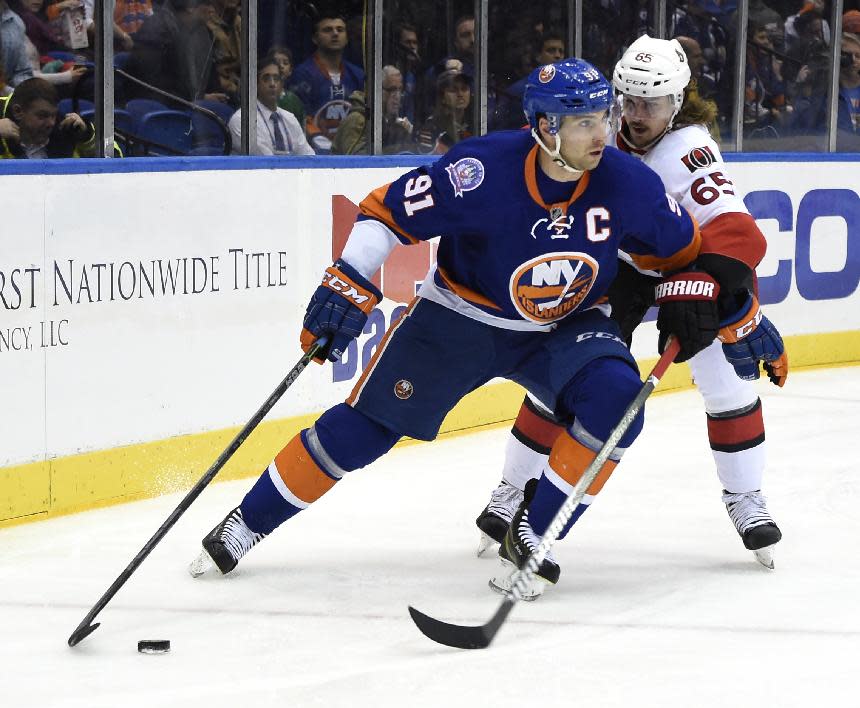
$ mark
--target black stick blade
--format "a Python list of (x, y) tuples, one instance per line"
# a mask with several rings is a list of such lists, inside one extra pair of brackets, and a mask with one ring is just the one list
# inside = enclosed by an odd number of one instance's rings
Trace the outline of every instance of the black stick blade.
[(488, 647), (514, 605), (514, 600), (506, 598), (493, 616), (486, 624), (478, 626), (465, 626), (446, 623), (424, 614), (411, 606), (408, 609), (413, 620), (420, 631), (426, 636), (437, 643), (456, 648), (467, 649), (482, 649)]
[(68, 640), (68, 645), (71, 647), (77, 646), (76, 645), (99, 627), (100, 623), (89, 624), (87, 623), (82, 623), (70, 636)]

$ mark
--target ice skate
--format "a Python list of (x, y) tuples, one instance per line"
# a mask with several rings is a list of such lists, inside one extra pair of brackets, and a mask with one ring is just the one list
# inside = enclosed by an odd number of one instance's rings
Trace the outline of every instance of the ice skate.
[[(532, 528), (528, 520), (528, 507), (537, 487), (537, 480), (530, 480), (526, 485), (524, 497), (517, 510), (501, 543), (498, 551), (500, 566), (496, 574), (489, 582), (491, 588), (503, 594), (512, 591), (511, 576), (517, 568), (523, 568), (528, 559), (538, 547), (541, 539)], [(530, 584), (525, 588), (520, 588), (521, 599), (528, 601), (534, 600), (542, 594), (548, 585), (556, 583), (560, 576), (560, 567), (551, 554), (547, 554)]]
[(722, 500), (726, 505), (727, 511), (738, 532), (741, 537), (745, 547), (753, 552), (756, 560), (769, 569), (774, 569), (773, 552), (773, 546), (780, 541), (782, 535), (780, 530), (771, 517), (767, 509), (764, 497), (759, 490), (743, 493), (729, 493), (724, 490)]
[(221, 574), (226, 574), (233, 570), (244, 555), (261, 540), (265, 538), (265, 534), (256, 533), (250, 530), (244, 521), (240, 508), (236, 507), (202, 541), (203, 548), (200, 554), (189, 566), (189, 571), (193, 577), (197, 577), (205, 573), (214, 566), (218, 568)]
[(500, 544), (504, 538), (513, 517), (523, 499), (523, 492), (503, 480), (493, 491), (489, 502), (476, 520), (476, 524), (481, 533), (477, 553), (479, 557), (496, 544)]

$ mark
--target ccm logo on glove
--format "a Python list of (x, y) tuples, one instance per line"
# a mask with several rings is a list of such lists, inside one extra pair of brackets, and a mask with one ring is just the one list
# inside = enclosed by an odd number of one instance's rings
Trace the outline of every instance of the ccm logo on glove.
[(359, 290), (354, 283), (339, 277), (340, 274), (333, 268), (329, 268), (325, 272), (322, 280), (322, 284), (341, 295), (357, 306), (363, 311), (369, 313), (375, 306), (376, 299), (365, 290)]
[(762, 320), (763, 314), (759, 306), (757, 299), (754, 295), (751, 300), (750, 309), (739, 319), (731, 324), (722, 326), (716, 337), (723, 343), (734, 343), (748, 336), (758, 327)]

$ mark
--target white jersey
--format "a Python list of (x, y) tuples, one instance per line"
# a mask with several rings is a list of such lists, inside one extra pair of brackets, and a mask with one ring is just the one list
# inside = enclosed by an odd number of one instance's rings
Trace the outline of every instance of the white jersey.
[[(702, 230), (703, 241), (708, 241), (704, 251), (719, 252), (743, 262), (753, 269), (764, 254), (764, 241), (746, 207), (740, 194), (727, 173), (727, 167), (716, 143), (704, 125), (691, 125), (669, 132), (650, 149), (644, 152), (631, 147), (620, 136), (616, 136), (616, 144), (623, 150), (639, 158), (659, 175), (668, 194), (691, 214)], [(619, 252), (621, 258), (635, 267), (627, 253)], [(654, 275), (660, 274), (636, 268)]]
[(728, 212), (749, 213), (741, 197), (727, 173), (727, 168), (717, 145), (706, 128), (701, 125), (691, 125), (669, 132), (651, 149), (639, 157), (660, 176), (668, 193), (695, 218), (702, 228), (715, 217)]

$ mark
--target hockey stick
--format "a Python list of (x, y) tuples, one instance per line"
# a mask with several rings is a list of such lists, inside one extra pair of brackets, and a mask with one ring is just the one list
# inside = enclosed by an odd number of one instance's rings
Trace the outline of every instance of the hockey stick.
[(679, 351), (680, 343), (673, 337), (668, 340), (666, 348), (633, 401), (629, 405), (603, 445), (553, 519), (535, 551), (528, 559), (523, 568), (514, 572), (511, 577), (512, 588), (488, 622), (478, 626), (468, 626), (446, 623), (429, 616), (409, 605), (410, 615), (420, 631), (435, 642), (456, 648), (469, 649), (483, 649), (489, 645), (515, 605), (522, 597), (549, 551), (611, 453), (618, 444)]
[(102, 610), (131, 576), (144, 560), (223, 467), (307, 366), (318, 352), (327, 346), (328, 336), (321, 336), (309, 349), (285, 377), (259, 409), (173, 511), (155, 533), (120, 574), (84, 618), (68, 639), (68, 646), (73, 647), (99, 627), (100, 623), (91, 624), (96, 615)]

